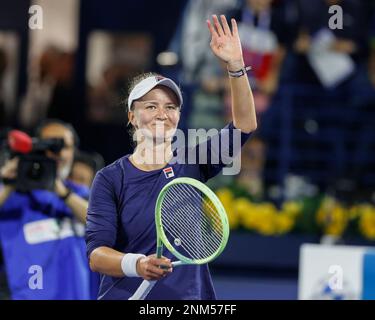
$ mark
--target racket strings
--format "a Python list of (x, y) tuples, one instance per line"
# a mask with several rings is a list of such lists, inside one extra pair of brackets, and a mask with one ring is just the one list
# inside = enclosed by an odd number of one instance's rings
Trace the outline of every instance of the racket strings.
[[(223, 226), (222, 222), (218, 213), (216, 209), (213, 209), (214, 206), (210, 200), (206, 197), (202, 197), (196, 190), (191, 188), (187, 188), (187, 192), (194, 191), (195, 194), (191, 195), (193, 196), (202, 198), (202, 204), (203, 212), (205, 213), (204, 226), (209, 232), (212, 228), (216, 228), (216, 229), (220, 234), (222, 237)], [(183, 184), (182, 187), (186, 187)], [(198, 206), (199, 204), (200, 203), (195, 204)]]
[[(221, 240), (214, 237), (208, 239), (202, 238), (202, 234), (197, 226), (197, 222), (192, 223), (188, 224), (183, 224), (177, 219), (172, 220), (174, 221), (168, 220), (170, 221), (165, 220), (165, 228), (171, 236), (175, 239), (182, 240), (180, 246), (187, 252), (195, 259), (199, 259), (203, 257), (209, 256), (214, 253), (219, 246), (220, 246)], [(212, 250), (208, 250), (209, 252), (202, 250), (200, 245), (202, 241), (206, 249), (212, 247)], [(186, 212), (179, 209), (175, 209), (178, 214), (180, 212), (186, 216)], [(188, 230), (188, 232), (181, 238), (182, 230)], [(208, 230), (206, 226), (205, 228), (206, 232)], [(191, 211), (188, 212), (192, 213)]]
[[(210, 256), (214, 253), (218, 246), (207, 245), (207, 241), (204, 239), (202, 239), (202, 235), (197, 232), (191, 232), (196, 229), (196, 226), (190, 225), (188, 229), (186, 224), (178, 224), (176, 225), (172, 223), (166, 227), (166, 230), (175, 241), (178, 240), (179, 244), (175, 246), (180, 246), (185, 250), (188, 255), (194, 259), (200, 259), (205, 258)], [(186, 234), (182, 236), (183, 232), (180, 230), (185, 230)], [(178, 251), (181, 251), (177, 248), (174, 248)], [(186, 235), (189, 233), (190, 237)], [(210, 247), (214, 247), (211, 249), (210, 251)]]
[[(175, 239), (181, 240), (181, 247), (191, 254), (194, 258), (198, 258), (207, 255), (203, 250), (200, 250), (200, 246), (197, 246), (197, 243), (203, 235), (200, 232), (199, 228), (197, 228), (197, 222), (192, 223), (193, 221), (188, 222), (184, 221), (183, 222), (179, 219), (167, 220), (166, 218), (165, 223), (165, 228), (171, 235)], [(181, 210), (179, 206), (178, 208), (174, 209), (177, 214), (186, 215), (186, 212)], [(185, 230), (189, 231), (183, 236), (182, 235)], [(186, 245), (189, 248), (185, 248)]]
[(163, 228), (172, 238), (171, 244), (178, 240), (178, 244), (175, 243), (175, 249), (183, 248), (193, 259), (202, 259), (213, 255), (221, 245), (223, 237), (223, 224), (221, 221), (220, 216), (214, 205), (207, 197), (203, 197), (201, 192), (196, 190), (194, 186), (179, 184), (171, 187), (166, 193), (162, 203), (161, 214), (162, 224)]
[[(186, 255), (190, 258), (195, 259), (201, 259), (209, 256), (211, 255), (201, 249), (193, 243), (194, 239), (188, 239), (184, 238), (186, 239), (182, 239), (181, 244), (178, 245), (182, 247), (181, 248), (185, 250), (184, 256), (185, 255)], [(173, 239), (180, 239), (178, 233), (179, 235), (179, 231), (172, 227), (167, 231)], [(181, 253), (182, 253), (180, 249), (175, 249)]]
[[(212, 230), (216, 230), (222, 234), (223, 225), (221, 221), (217, 216), (219, 216), (216, 210), (213, 209), (212, 206), (207, 206), (205, 205), (210, 203), (209, 198), (202, 198), (201, 194), (196, 191), (192, 187), (188, 188), (184, 185), (179, 185), (189, 193), (190, 193), (191, 197), (187, 197), (186, 200), (187, 202), (185, 207), (181, 206), (183, 210), (182, 211), (183, 215), (186, 209), (196, 218), (198, 219), (202, 217), (205, 218), (201, 220), (203, 223), (202, 227), (204, 227), (208, 233), (212, 231)], [(211, 210), (208, 214), (203, 209), (203, 215), (201, 208), (207, 209), (207, 207)], [(197, 222), (190, 218), (195, 224)], [(196, 203), (189, 203), (193, 200)], [(193, 194), (189, 191), (194, 191), (194, 194)], [(216, 218), (213, 220), (210, 218)], [(217, 227), (215, 228), (212, 227)]]
[[(210, 200), (206, 197), (204, 197), (203, 200), (204, 200), (204, 204), (207, 204), (207, 206), (212, 214), (212, 215), (209, 216), (211, 217), (220, 225), (222, 225), (222, 222), (216, 208), (214, 210), (214, 206)], [(199, 192), (191, 187), (187, 187), (186, 185), (181, 185), (181, 187), (191, 194), (192, 192), (193, 194), (193, 196), (202, 198)]]

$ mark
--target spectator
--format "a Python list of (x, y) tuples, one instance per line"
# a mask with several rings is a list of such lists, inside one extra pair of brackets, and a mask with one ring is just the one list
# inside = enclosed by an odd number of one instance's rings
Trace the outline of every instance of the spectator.
[[(189, 123), (190, 127), (205, 128), (220, 127), (226, 122), (224, 118), (230, 118), (230, 108), (229, 89), (224, 68), (216, 63), (212, 54), (204, 49), (207, 42), (203, 42), (206, 37), (205, 32), (197, 28), (199, 19), (203, 19), (218, 7), (229, 15), (235, 16), (239, 24), (239, 32), (243, 41), (242, 45), (245, 63), (253, 68), (250, 76), (258, 115), (266, 110), (274, 93), (278, 87), (279, 75), (292, 34), (289, 22), (290, 12), (293, 8), (288, 1), (256, 0), (246, 0), (242, 1), (220, 1), (216, 2), (200, 1), (193, 1), (188, 4), (181, 27), (180, 36), (180, 50), (176, 49), (177, 35), (173, 41), (170, 49), (180, 53), (184, 83), (196, 83), (200, 86), (193, 93), (192, 104), (195, 108), (192, 112)], [(223, 98), (227, 105), (226, 112), (223, 113), (222, 104)]]
[(201, 28), (202, 23), (210, 16), (216, 12), (222, 12), (227, 13), (239, 8), (241, 4), (241, 0), (190, 0), (187, 4), (179, 27), (170, 45), (169, 50), (177, 53), (180, 61), (181, 72), (180, 77), (185, 92), (191, 92), (191, 101), (187, 99), (180, 125), (183, 128), (220, 128), (225, 125), (222, 105), (224, 90), (227, 82), (221, 65), (217, 63), (215, 56), (207, 48), (209, 31)]
[(170, 49), (178, 54), (181, 60), (183, 83), (200, 82), (205, 79), (214, 77), (222, 73), (213, 54), (207, 48), (207, 40), (209, 36), (208, 30), (202, 29), (201, 24), (210, 16), (216, 12), (227, 12), (239, 7), (241, 0), (218, 0), (214, 1), (208, 0), (190, 0), (186, 7), (180, 27), (171, 44)]
[(90, 188), (96, 172), (104, 167), (104, 159), (97, 153), (89, 153), (81, 151), (77, 151), (75, 156), (73, 164), (72, 169), (69, 176), (69, 180), (75, 183), (80, 185), (84, 185)]
[(74, 54), (69, 52), (65, 52), (55, 46), (49, 46), (42, 54), (39, 59), (35, 60), (33, 65), (29, 83), (28, 90), (21, 104), (21, 111), (19, 115), (21, 125), (26, 128), (30, 129), (38, 125), (47, 118), (56, 118), (65, 121), (71, 121), (74, 117), (74, 91), (72, 86), (74, 58)]
[(268, 109), (273, 94), (277, 91), (281, 68), (286, 55), (287, 47), (289, 45), (291, 34), (287, 11), (293, 9), (286, 0), (284, 2), (269, 0), (245, 0), (242, 9), (237, 13), (239, 22), (239, 30), (241, 38), (244, 39), (242, 47), (246, 66), (247, 65), (253, 66), (250, 75), (250, 80), (254, 93), (254, 98), (258, 116)]
[[(318, 73), (311, 68), (311, 63), (306, 60), (307, 56), (315, 41), (322, 32), (329, 32), (333, 37), (330, 47), (331, 52), (343, 54), (354, 62), (354, 70), (341, 80), (331, 86), (325, 85), (325, 87), (333, 87), (355, 80), (358, 73), (363, 72), (363, 63), (367, 54), (367, 33), (363, 31), (368, 29), (368, 12), (366, 4), (362, 1), (348, 0), (320, 0), (312, 2), (305, 0), (299, 0), (299, 14), (298, 33), (294, 45), (294, 49), (297, 54), (295, 67), (293, 73), (294, 81), (313, 84), (322, 83)], [(334, 5), (338, 5), (342, 8), (343, 16), (343, 28), (329, 29), (329, 22), (332, 17), (332, 13), (329, 13), (329, 8)], [(335, 67), (331, 65), (332, 70)]]
[[(20, 192), (12, 185), (6, 185), (0, 192), (0, 239), (2, 246), (9, 287), (11, 292), (12, 299), (88, 299), (93, 298), (96, 292), (93, 282), (95, 277), (90, 272), (85, 252), (85, 245), (83, 237), (88, 203), (88, 188), (66, 180), (72, 165), (74, 153), (74, 149), (78, 144), (78, 138), (73, 127), (66, 123), (56, 120), (50, 120), (41, 125), (38, 130), (38, 135), (40, 139), (59, 138), (64, 139), (64, 147), (58, 154), (46, 151), (46, 156), (57, 162), (57, 177), (55, 181), (55, 190), (51, 192), (46, 190), (33, 190), (26, 192)], [(1, 169), (2, 178), (13, 179), (17, 178), (18, 157), (7, 161)]]

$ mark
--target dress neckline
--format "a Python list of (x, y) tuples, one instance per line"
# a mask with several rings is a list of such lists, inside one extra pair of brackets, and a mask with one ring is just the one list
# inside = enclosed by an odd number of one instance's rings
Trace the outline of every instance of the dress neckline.
[(159, 172), (164, 169), (171, 165), (168, 163), (164, 166), (158, 169), (148, 170), (144, 170), (140, 168), (139, 168), (133, 164), (133, 163), (130, 159), (131, 154), (129, 154), (126, 158), (126, 159), (132, 168), (135, 169), (140, 172), (145, 173), (152, 173)]

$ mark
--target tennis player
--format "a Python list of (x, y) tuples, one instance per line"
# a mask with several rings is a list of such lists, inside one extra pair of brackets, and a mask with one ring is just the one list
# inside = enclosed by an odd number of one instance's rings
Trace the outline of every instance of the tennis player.
[[(168, 182), (177, 177), (190, 177), (204, 182), (218, 174), (225, 165), (221, 160), (216, 164), (210, 163), (211, 139), (207, 143), (207, 155), (208, 159), (207, 164), (169, 163), (173, 156), (171, 139), (178, 126), (183, 99), (179, 88), (172, 79), (153, 74), (143, 74), (135, 79), (129, 90), (128, 105), (128, 119), (136, 132), (141, 132), (139, 141), (133, 154), (124, 156), (97, 173), (93, 185), (89, 203), (86, 237), (87, 250), (92, 270), (101, 273), (101, 283), (98, 299), (129, 299), (143, 280), (159, 280), (146, 299), (155, 300), (203, 299), (208, 300), (216, 299), (215, 293), (207, 264), (184, 266), (173, 269), (171, 263), (172, 255), (165, 250), (165, 256), (159, 259), (155, 258), (156, 244), (156, 236), (154, 216), (156, 200), (160, 191)], [(224, 15), (219, 18), (215, 15), (207, 23), (211, 36), (211, 49), (221, 62), (227, 65), (232, 97), (232, 113), (233, 121), (220, 131), (219, 136), (226, 132), (240, 131), (239, 136), (243, 145), (257, 126), (253, 98), (247, 75), (248, 68), (244, 65), (240, 40), (235, 19), (231, 19), (231, 29)], [(159, 162), (144, 161), (147, 154), (167, 160)], [(160, 127), (164, 128), (160, 137)], [(229, 145), (233, 143), (229, 138)]]

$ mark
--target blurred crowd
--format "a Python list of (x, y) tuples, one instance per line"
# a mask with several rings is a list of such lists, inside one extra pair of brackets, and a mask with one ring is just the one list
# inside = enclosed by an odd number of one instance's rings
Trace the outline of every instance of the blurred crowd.
[[(158, 65), (159, 72), (175, 79), (181, 84), (185, 97), (182, 128), (222, 128), (229, 120), (229, 97), (226, 67), (220, 64), (207, 48), (209, 33), (204, 23), (210, 15), (221, 13), (237, 19), (246, 65), (253, 67), (249, 74), (253, 91), (259, 124), (259, 128), (242, 152), (242, 169), (239, 175), (221, 183), (238, 184), (256, 199), (272, 198), (271, 186), (284, 183), (282, 178), (293, 171), (293, 162), (283, 158), (301, 157), (300, 153), (319, 150), (330, 134), (332, 142), (326, 156), (331, 166), (324, 167), (316, 161), (311, 175), (306, 177), (325, 189), (332, 182), (328, 179), (314, 179), (314, 172), (325, 171), (336, 179), (354, 175), (353, 180), (361, 178), (370, 170), (372, 179), (362, 180), (365, 188), (375, 187), (375, 169), (370, 151), (375, 148), (375, 138), (373, 134), (375, 112), (375, 4), (369, 0), (189, 0), (186, 4), (179, 23), (166, 51), (174, 53), (177, 57), (176, 61)], [(87, 80), (85, 96), (79, 100), (86, 103), (77, 106), (77, 92), (74, 81), (77, 52), (68, 52), (55, 45), (47, 46), (40, 56), (34, 58), (29, 65), (27, 90), (13, 113), (5, 97), (7, 88), (3, 80), (9, 69), (9, 53), (0, 45), (0, 137), (4, 140), (10, 128), (17, 127), (35, 137), (35, 129), (48, 119), (56, 119), (75, 126), (82, 141), (82, 150), (75, 146), (68, 175), (62, 178), (65, 185), (85, 186), (88, 194), (95, 173), (106, 164), (130, 151), (130, 138), (125, 134), (127, 118), (123, 104), (128, 79), (152, 65), (147, 57), (152, 54), (145, 38), (131, 38), (123, 42), (115, 36), (110, 47), (111, 56), (106, 64), (97, 72), (98, 76), (95, 81)], [(314, 138), (298, 147), (293, 147), (293, 138), (308, 133)], [(44, 214), (52, 216), (61, 204), (61, 195), (56, 195), (56, 208), (47, 208)], [(303, 159), (297, 166), (295, 174), (304, 177)], [(85, 108), (83, 122), (77, 121), (77, 108)], [(306, 112), (306, 118), (294, 118), (287, 113)], [(342, 27), (340, 27), (340, 10), (329, 11), (334, 5), (342, 8)], [(67, 204), (65, 215), (72, 219), (71, 209)], [(127, 142), (115, 144), (111, 143), (116, 137)], [(324, 139), (316, 133), (323, 128), (329, 129), (322, 133)], [(6, 278), (0, 278), (0, 293)], [(124, 43), (134, 51), (121, 49)], [(280, 145), (289, 141), (285, 151)], [(330, 28), (329, 20), (338, 28)], [(289, 101), (297, 110), (290, 110)], [(282, 132), (289, 132), (289, 136), (283, 137)], [(352, 140), (346, 138), (347, 134), (353, 135)], [(6, 161), (0, 156), (2, 167)], [(8, 239), (0, 238), (4, 245)], [(0, 184), (0, 190), (5, 190), (5, 186)], [(349, 158), (356, 161), (345, 162)]]
[[(233, 0), (211, 1), (188, 1), (179, 28), (168, 49), (179, 56), (179, 64), (171, 68), (191, 94), (191, 107), (187, 123), (188, 127), (221, 128), (228, 120), (228, 84), (225, 66), (220, 66), (206, 48), (208, 33), (199, 22), (219, 11), (238, 20), (246, 66), (251, 66), (253, 70), (249, 74), (253, 90), (259, 125), (256, 139), (251, 139), (242, 159), (242, 173), (235, 179), (253, 194), (268, 198), (267, 184), (284, 184), (282, 178), (291, 173), (310, 180), (322, 188), (328, 188), (336, 180), (350, 176), (350, 179), (360, 180), (364, 188), (373, 188), (375, 184), (373, 157), (374, 137), (369, 128), (374, 126), (375, 109), (374, 54), (375, 9), (373, 1), (337, 0), (319, 0), (315, 1), (293, 0)], [(323, 161), (303, 158), (304, 153), (318, 155), (324, 151)], [(267, 179), (265, 171), (272, 172), (273, 178)], [(364, 177), (368, 171), (373, 172), (370, 179)], [(315, 169), (309, 172), (309, 165)], [(277, 171), (269, 171), (273, 166)]]

